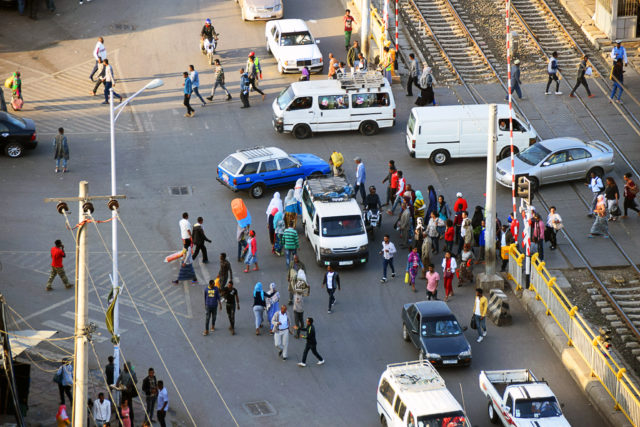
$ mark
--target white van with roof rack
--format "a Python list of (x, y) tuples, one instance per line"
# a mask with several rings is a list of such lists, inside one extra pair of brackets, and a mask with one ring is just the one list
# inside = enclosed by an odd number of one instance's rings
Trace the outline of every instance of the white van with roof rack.
[(302, 201), (303, 199), (302, 216), (303, 226), (306, 236), (310, 242), (316, 257), (316, 262), (320, 265), (344, 266), (362, 264), (366, 263), (369, 257), (368, 248), (368, 237), (359, 205), (355, 199), (353, 187), (349, 185), (344, 177), (322, 176), (324, 177), (308, 177), (303, 186)]
[(382, 425), (393, 427), (417, 427), (440, 426), (471, 427), (462, 407), (446, 387), (444, 380), (428, 360), (414, 361), (387, 365), (387, 369), (381, 375), (377, 391), (377, 411)]
[(395, 125), (396, 107), (390, 84), (379, 72), (370, 71), (363, 73), (346, 74), (336, 79), (295, 82), (281, 92), (272, 104), (274, 129), (279, 132), (292, 133), (298, 139), (308, 138), (315, 132), (358, 130), (364, 135), (368, 136), (376, 134), (380, 128), (392, 127)]

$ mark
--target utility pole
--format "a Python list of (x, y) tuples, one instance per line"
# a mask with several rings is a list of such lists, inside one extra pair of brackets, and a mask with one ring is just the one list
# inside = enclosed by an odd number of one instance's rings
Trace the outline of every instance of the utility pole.
[(369, 60), (368, 53), (369, 55), (370, 43), (369, 41), (370, 37), (370, 16), (371, 0), (362, 0), (361, 15), (361, 25), (360, 29), (361, 35), (361, 42), (360, 44), (363, 55), (367, 61)]
[(15, 374), (13, 366), (13, 358), (11, 350), (10, 339), (7, 330), (7, 325), (5, 319), (5, 314), (4, 310), (5, 300), (4, 296), (0, 294), (0, 333), (2, 336), (2, 360), (7, 382), (12, 398), (16, 422), (19, 427), (25, 426), (20, 405), (17, 387), (15, 379)]

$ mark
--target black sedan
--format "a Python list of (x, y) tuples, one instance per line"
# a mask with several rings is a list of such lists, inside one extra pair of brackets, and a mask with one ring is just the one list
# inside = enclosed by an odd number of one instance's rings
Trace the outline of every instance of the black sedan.
[(9, 157), (16, 158), (21, 157), (24, 153), (25, 148), (31, 150), (36, 148), (37, 144), (36, 137), (36, 129), (34, 121), (30, 119), (18, 117), (6, 112), (0, 112), (0, 147)]
[(471, 362), (471, 348), (456, 318), (444, 301), (423, 301), (421, 302), (405, 304), (402, 311), (403, 337), (404, 341), (410, 341), (419, 349), (419, 358), (429, 360), (432, 364), (440, 366), (456, 365), (469, 366)]

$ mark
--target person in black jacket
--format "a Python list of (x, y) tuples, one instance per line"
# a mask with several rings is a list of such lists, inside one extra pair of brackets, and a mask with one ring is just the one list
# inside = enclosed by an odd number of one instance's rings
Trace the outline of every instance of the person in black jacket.
[(205, 234), (204, 230), (202, 226), (203, 222), (203, 218), (198, 216), (197, 221), (193, 228), (192, 235), (193, 242), (195, 246), (195, 250), (192, 258), (195, 262), (195, 260), (200, 251), (202, 251), (203, 257), (203, 263), (209, 263), (208, 257), (207, 250), (204, 244), (206, 242), (212, 242)]
[(306, 360), (308, 352), (311, 351), (318, 360), (317, 364), (321, 365), (325, 363), (325, 361), (320, 354), (316, 351), (317, 340), (316, 342), (315, 328), (313, 325), (313, 318), (309, 317), (306, 320), (307, 329), (306, 344), (305, 348), (303, 352), (302, 362), (298, 363), (298, 366), (302, 367), (306, 367)]
[(329, 265), (323, 279), (322, 286), (324, 287), (326, 286), (329, 297), (328, 313), (331, 314), (332, 312), (332, 307), (335, 302), (335, 296), (334, 296), (336, 289), (340, 290), (340, 279), (338, 273), (333, 271), (331, 265)]

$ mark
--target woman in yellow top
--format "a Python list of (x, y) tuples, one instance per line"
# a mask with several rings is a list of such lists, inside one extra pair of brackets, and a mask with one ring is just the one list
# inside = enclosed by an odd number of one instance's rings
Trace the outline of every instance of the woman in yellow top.
[(418, 218), (423, 218), (425, 217), (426, 207), (424, 199), (422, 193), (418, 189), (415, 193), (414, 210), (414, 221)]
[(488, 307), (488, 303), (487, 298), (483, 294), (483, 290), (480, 288), (476, 288), (476, 297), (474, 301), (473, 318), (478, 333), (478, 337), (477, 342), (481, 342), (487, 333), (486, 328), (486, 315)]

